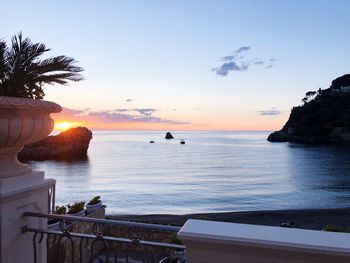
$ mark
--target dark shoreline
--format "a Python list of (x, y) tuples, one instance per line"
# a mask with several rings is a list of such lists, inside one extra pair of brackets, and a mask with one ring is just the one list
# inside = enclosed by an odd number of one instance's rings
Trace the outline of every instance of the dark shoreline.
[(181, 215), (165, 214), (132, 215), (125, 214), (123, 215), (107, 215), (106, 218), (111, 219), (118, 220), (139, 222), (171, 225), (182, 226), (189, 218), (196, 219), (209, 220), (226, 222), (230, 222), (252, 224), (274, 226), (281, 226), (282, 223), (294, 222), (296, 228), (322, 230), (327, 225), (335, 225), (342, 228), (350, 228), (350, 208), (335, 208), (333, 209), (309, 209), (287, 210), (274, 210), (256, 211), (234, 212), (212, 213), (201, 213)]

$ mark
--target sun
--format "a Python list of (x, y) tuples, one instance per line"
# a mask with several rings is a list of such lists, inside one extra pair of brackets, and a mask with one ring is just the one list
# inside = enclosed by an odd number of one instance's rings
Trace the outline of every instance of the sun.
[(55, 130), (57, 130), (64, 131), (73, 127), (79, 126), (79, 123), (75, 122), (65, 121), (60, 121), (56, 123), (55, 122), (54, 129)]

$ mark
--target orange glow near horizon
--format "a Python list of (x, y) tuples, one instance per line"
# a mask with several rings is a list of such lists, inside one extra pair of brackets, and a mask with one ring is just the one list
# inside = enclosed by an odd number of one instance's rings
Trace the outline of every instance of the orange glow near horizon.
[(65, 121), (57, 121), (54, 126), (54, 130), (60, 131), (64, 131), (74, 127), (81, 126), (81, 123), (77, 122)]
[(109, 130), (132, 131), (139, 130), (137, 131), (166, 130), (184, 130), (207, 130), (209, 131), (214, 130), (225, 131), (223, 130), (232, 131), (263, 131), (278, 130), (284, 123), (280, 121), (272, 122), (260, 122), (256, 121), (236, 122), (229, 123), (223, 122), (219, 122), (214, 125), (199, 125), (201, 126), (193, 125), (176, 125), (158, 124), (138, 123), (110, 123), (94, 121), (86, 121), (82, 122), (74, 121), (60, 120), (56, 120), (54, 130), (59, 131), (64, 131), (74, 127), (84, 126), (92, 130)]
[[(215, 117), (192, 116), (188, 115), (186, 117), (187, 124), (181, 124), (173, 125), (165, 123), (128, 122), (119, 122), (109, 118), (86, 114), (87, 115), (79, 115), (68, 112), (62, 112), (64, 113), (54, 114), (52, 116), (55, 121), (55, 125), (54, 130), (59, 131), (63, 131), (73, 127), (82, 126), (86, 127), (92, 130), (119, 130), (123, 131), (132, 130), (174, 130), (210, 130), (247, 131), (265, 131), (278, 130), (282, 127), (288, 117), (284, 114), (277, 116), (263, 116), (259, 115), (254, 112), (250, 114), (236, 114), (229, 118)], [(181, 117), (176, 118), (166, 116), (165, 119), (186, 119)]]

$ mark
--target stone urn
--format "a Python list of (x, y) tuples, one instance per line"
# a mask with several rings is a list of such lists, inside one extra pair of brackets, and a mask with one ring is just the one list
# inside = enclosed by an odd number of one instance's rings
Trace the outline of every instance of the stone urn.
[(17, 154), (21, 150), (25, 144), (30, 144), (42, 140), (50, 134), (54, 126), (54, 122), (50, 115), (52, 113), (57, 113), (62, 110), (61, 106), (55, 103), (47, 101), (22, 98), (6, 97), (0, 96), (0, 178), (19, 176), (29, 172), (31, 172), (31, 167), (18, 161)]

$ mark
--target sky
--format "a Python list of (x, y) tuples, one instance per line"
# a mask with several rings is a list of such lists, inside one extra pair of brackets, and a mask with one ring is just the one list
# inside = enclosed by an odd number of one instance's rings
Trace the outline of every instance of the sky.
[(10, 41), (11, 36), (21, 31), (33, 41), (45, 43), (51, 50), (49, 56), (64, 55), (76, 58), (86, 80), (65, 86), (45, 86), (45, 99), (57, 102), (64, 108), (63, 113), (52, 115), (61, 129), (74, 125), (81, 125), (96, 130), (279, 130), (288, 118), (291, 108), (298, 105), (307, 91), (328, 87), (334, 78), (350, 72), (350, 37), (348, 33), (350, 1), (332, 0), (279, 1), (275, 0), (157, 1), (78, 0), (72, 1), (13, 1), (2, 2), (5, 11), (0, 17), (0, 38)]

